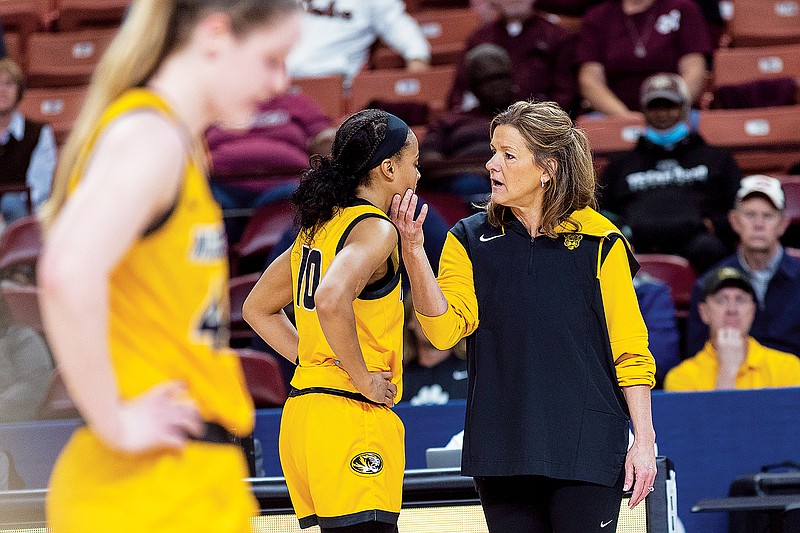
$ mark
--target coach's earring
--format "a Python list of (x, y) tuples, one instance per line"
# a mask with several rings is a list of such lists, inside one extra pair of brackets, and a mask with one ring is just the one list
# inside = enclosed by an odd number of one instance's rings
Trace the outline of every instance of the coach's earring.
[(544, 189), (546, 186), (547, 181), (549, 181), (550, 180), (545, 180), (544, 176), (542, 175), (541, 179), (540, 177), (541, 183), (541, 187)]

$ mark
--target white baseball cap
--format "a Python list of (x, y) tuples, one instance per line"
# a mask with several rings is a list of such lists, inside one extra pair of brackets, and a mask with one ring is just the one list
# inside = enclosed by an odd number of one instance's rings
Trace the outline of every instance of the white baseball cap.
[(767, 197), (778, 210), (783, 210), (785, 205), (785, 197), (781, 186), (781, 182), (776, 178), (764, 175), (752, 175), (742, 179), (740, 183), (740, 187), (737, 193), (737, 200), (741, 201), (751, 194), (758, 193)]

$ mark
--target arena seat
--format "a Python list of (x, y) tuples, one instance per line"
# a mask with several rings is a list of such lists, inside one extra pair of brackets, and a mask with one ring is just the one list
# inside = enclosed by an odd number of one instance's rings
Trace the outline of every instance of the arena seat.
[[(781, 240), (786, 247), (800, 248), (800, 176), (789, 176), (780, 178), (785, 197), (785, 202), (784, 215), (788, 219), (789, 225)], [(787, 253), (789, 252), (789, 248), (787, 248)]]
[(21, 36), (21, 43), (25, 44), (27, 35), (35, 31), (46, 29), (53, 14), (51, 0), (0, 0), (0, 21), (3, 25), (4, 31), (18, 32)]
[(254, 401), (256, 408), (282, 407), (288, 396), (284, 379), (277, 359), (269, 353), (248, 349), (238, 349), (238, 353), (248, 389)]
[(57, 145), (62, 145), (66, 139), (82, 107), (87, 91), (87, 86), (78, 86), (74, 87), (40, 88), (27, 89), (20, 105), (20, 111), (30, 119), (52, 125)]
[(82, 27), (99, 25), (110, 26), (116, 26), (121, 23), (132, 0), (55, 0), (58, 14), (57, 24), (60, 31), (73, 31)]
[(740, 83), (755, 80), (765, 80), (788, 76), (800, 79), (800, 44), (755, 47), (719, 48), (714, 52), (713, 71), (713, 82), (715, 86)]
[(427, 204), (436, 209), (438, 213), (442, 215), (446, 222), (452, 226), (462, 219), (470, 216), (476, 213), (464, 199), (456, 194), (439, 192), (425, 191), (418, 191), (420, 196), (420, 201)]
[(4, 42), (8, 58), (12, 59), (16, 63), (25, 71), (26, 66), (26, 60), (19, 33), (9, 33), (4, 33)]
[(667, 254), (637, 254), (636, 258), (641, 267), (641, 271), (667, 284), (671, 288), (672, 297), (676, 307), (676, 315), (683, 318), (687, 315), (691, 299), (692, 289), (696, 280), (696, 275), (687, 259), (680, 256)]
[(49, 87), (87, 84), (102, 55), (117, 32), (117, 28), (103, 29), (88, 29), (72, 32), (34, 33), (29, 36), (27, 47), (27, 64), (28, 84), (32, 87)]
[(789, 219), (791, 224), (800, 224), (800, 177), (794, 177), (794, 179), (782, 179), (781, 182), (785, 197), (785, 204), (784, 215)]
[(27, 216), (9, 223), (0, 235), (0, 273), (5, 273), (17, 266), (25, 264), (35, 265), (41, 252), (42, 246), (42, 236), (40, 223), (36, 216)]
[[(464, 51), (467, 39), (481, 23), (476, 11), (468, 8), (446, 8), (430, 9), (414, 13), (413, 17), (417, 21), (431, 48), (431, 65), (437, 65), (454, 64), (458, 62)], [(379, 43), (372, 52), (370, 59), (371, 66), (375, 69), (403, 68), (405, 61), (399, 54), (384, 44)]]
[(785, 173), (792, 162), (800, 160), (800, 106), (783, 106), (777, 107), (748, 109), (706, 110), (700, 112), (699, 131), (708, 143), (731, 149), (739, 165), (744, 173)]
[(434, 66), (426, 71), (416, 72), (408, 72), (402, 69), (363, 70), (353, 80), (349, 105), (350, 113), (366, 108), (372, 102), (377, 100), (399, 104), (426, 104), (431, 115), (429, 119), (447, 109), (447, 99), (455, 74), (455, 66), (451, 65)]
[(332, 118), (335, 123), (339, 122), (346, 112), (346, 104), (343, 89), (343, 76), (338, 74), (325, 76), (302, 78), (293, 78), (290, 83), (289, 91), (293, 93), (301, 93), (312, 99), (319, 104), (328, 116)]
[(294, 218), (294, 209), (291, 200), (283, 200), (270, 203), (256, 210), (247, 222), (240, 240), (231, 250), (231, 270), (234, 275), (244, 274), (246, 269), (241, 269), (243, 259), (254, 258), (261, 260), (259, 267), (263, 267), (263, 261), (269, 253), (274, 245), (278, 243), (285, 232), (292, 225)]
[(733, 15), (728, 24), (727, 32), (731, 39), (731, 43), (733, 47), (800, 43), (800, 11), (797, 0), (736, 0), (733, 4)]
[(577, 118), (576, 123), (577, 127), (584, 130), (589, 140), (594, 161), (595, 170), (599, 177), (613, 153), (627, 151), (634, 148), (645, 126), (644, 118), (616, 117), (607, 116), (593, 117), (582, 115)]
[(0, 285), (0, 289), (8, 307), (12, 322), (17, 325), (27, 326), (39, 332), (44, 331), (39, 304), (39, 289), (33, 285), (21, 284), (8, 281), (3, 281)]
[(232, 345), (243, 339), (249, 339), (254, 336), (254, 332), (244, 320), (242, 314), (242, 307), (245, 300), (260, 277), (260, 271), (231, 278), (229, 282), (230, 306), (230, 317), (231, 341)]

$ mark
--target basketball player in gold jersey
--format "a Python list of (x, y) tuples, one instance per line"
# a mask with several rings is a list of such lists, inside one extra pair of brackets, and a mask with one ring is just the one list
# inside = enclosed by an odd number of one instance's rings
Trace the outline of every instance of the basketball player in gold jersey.
[(226, 250), (220, 210), (210, 195), (200, 145), (204, 130), (216, 121), (245, 125), (259, 102), (283, 91), (288, 84), (283, 61), (299, 32), (300, 8), (295, 0), (135, 0), (124, 25), (98, 66), (82, 113), (62, 154), (53, 194), (43, 220), (49, 232), (39, 270), (43, 313), (48, 336), (68, 388), (87, 425), (76, 431), (54, 467), (47, 504), (48, 524), (54, 533), (95, 531), (250, 532), (249, 519), (258, 510), (244, 478), (247, 472), (241, 448), (230, 443), (232, 435), (243, 436), (252, 430), (254, 418), (236, 355), (226, 347), (228, 311)]
[[(293, 246), (271, 264), (244, 303), (244, 317), (266, 342), (297, 366), (289, 399), (284, 407), (279, 440), (281, 462), (295, 511), (303, 528), (318, 524), (323, 533), (394, 533), (401, 505), (404, 466), (404, 426), (390, 408), (401, 396), (403, 307), (400, 281), (397, 232), (387, 215), (393, 196), (415, 188), (418, 180), (418, 143), (414, 134), (401, 119), (380, 110), (364, 110), (348, 118), (336, 132), (331, 157), (315, 158), (294, 196), (300, 233)], [(296, 328), (289, 321), (282, 309), (293, 302)]]

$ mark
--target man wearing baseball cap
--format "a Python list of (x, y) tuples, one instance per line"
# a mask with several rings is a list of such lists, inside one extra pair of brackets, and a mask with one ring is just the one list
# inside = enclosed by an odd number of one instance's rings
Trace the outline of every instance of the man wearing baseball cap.
[(756, 293), (746, 274), (734, 267), (726, 266), (714, 269), (703, 278), (701, 288), (702, 299), (698, 307), (700, 318), (709, 327), (710, 335), (702, 349), (694, 356), (682, 362), (667, 373), (663, 388), (668, 391), (695, 391), (800, 386), (800, 358), (788, 353), (765, 347), (749, 334), (756, 310)]
[(679, 75), (662, 73), (647, 78), (641, 87), (641, 103), (646, 123), (645, 131), (633, 149), (612, 157), (601, 178), (600, 204), (603, 209), (621, 218), (632, 230), (632, 244), (638, 253), (663, 253), (680, 255), (687, 258), (698, 273), (702, 273), (729, 254), (734, 249), (735, 237), (727, 221), (727, 215), (732, 206), (742, 173), (729, 150), (708, 145), (698, 133), (690, 131), (688, 121), (691, 100), (686, 84)]
[[(736, 204), (729, 216), (731, 224), (739, 239), (737, 252), (721, 262), (718, 266), (734, 267), (744, 272), (754, 291), (757, 305), (750, 334), (765, 346), (800, 356), (800, 264), (800, 260), (785, 253), (780, 241), (789, 223), (784, 215), (785, 199), (780, 180), (773, 177), (762, 175), (753, 175), (743, 179), (736, 195)], [(687, 323), (687, 353), (692, 354), (702, 347), (709, 334), (709, 330), (703, 322), (697, 304), (702, 300), (702, 287), (705, 280), (701, 279), (694, 288), (691, 308)]]

